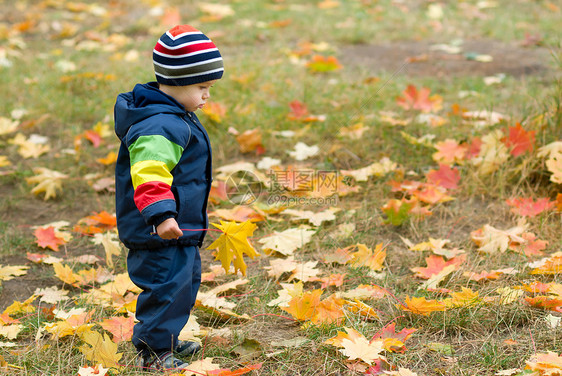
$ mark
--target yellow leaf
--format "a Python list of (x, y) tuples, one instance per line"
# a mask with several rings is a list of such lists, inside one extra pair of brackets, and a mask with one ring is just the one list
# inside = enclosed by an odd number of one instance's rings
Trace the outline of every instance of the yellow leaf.
[(112, 367), (119, 368), (118, 361), (122, 358), (122, 353), (117, 353), (118, 345), (111, 340), (107, 334), (102, 335), (98, 332), (89, 330), (82, 333), (81, 337), (85, 344), (78, 349), (85, 355), (87, 359), (95, 363), (99, 363), (106, 367)]
[(28, 266), (20, 266), (12, 265), (14, 266), (7, 265), (9, 266), (4, 266), (0, 265), (0, 281), (5, 280), (10, 280), (17, 276), (25, 275), (27, 272)]
[(16, 131), (17, 127), (19, 126), (19, 122), (18, 121), (14, 121), (8, 118), (4, 117), (0, 117), (0, 135), (3, 135), (11, 133)]
[(38, 140), (35, 140), (31, 137), (27, 140), (24, 135), (19, 132), (9, 143), (19, 146), (18, 152), (22, 157), (26, 159), (31, 158), (37, 158), (50, 150), (50, 146), (45, 144), (43, 139), (39, 138)]
[(320, 302), (320, 297), (323, 292), (320, 288), (315, 290), (303, 293), (302, 296), (298, 296), (293, 298), (289, 303), (289, 307), (280, 307), (284, 310), (292, 315), (296, 320), (304, 321), (312, 319), (317, 313), (317, 309)]
[(562, 184), (562, 152), (559, 152), (552, 155), (546, 162), (547, 169), (552, 173), (550, 179), (553, 183)]
[(31, 313), (35, 312), (35, 308), (31, 303), (38, 297), (34, 295), (32, 295), (32, 296), (22, 303), (23, 302), (15, 301), (9, 306), (4, 310), (3, 314), (11, 315), (21, 313)]
[(383, 244), (379, 242), (376, 246), (374, 250), (369, 249), (366, 245), (362, 244), (357, 244), (356, 246), (358, 250), (352, 254), (352, 258), (350, 262), (353, 266), (357, 267), (366, 266), (374, 271), (378, 271), (382, 270), (384, 261), (386, 257), (386, 250), (382, 249)]
[(219, 249), (215, 259), (220, 260), (223, 268), (228, 274), (232, 262), (236, 272), (241, 271), (243, 275), (246, 275), (246, 265), (243, 256), (244, 253), (253, 259), (254, 257), (259, 255), (248, 241), (248, 237), (251, 236), (257, 227), (254, 223), (247, 221), (242, 223), (221, 221), (220, 225), (213, 223), (211, 224), (224, 232), (206, 249)]
[(0, 326), (0, 337), (5, 337), (8, 339), (15, 339), (19, 333), (23, 328), (23, 325), (19, 324), (14, 324), (16, 325), (12, 325)]
[(68, 178), (68, 176), (59, 172), (41, 167), (32, 169), (36, 175), (25, 179), (28, 184), (38, 184), (30, 191), (34, 194), (38, 194), (44, 192), (45, 194), (44, 200), (56, 197), (56, 191), (62, 191), (62, 180)]
[(55, 275), (62, 281), (66, 283), (71, 285), (78, 281), (79, 280), (68, 265), (61, 265), (63, 264), (57, 262), (53, 264), (54, 272), (55, 270)]

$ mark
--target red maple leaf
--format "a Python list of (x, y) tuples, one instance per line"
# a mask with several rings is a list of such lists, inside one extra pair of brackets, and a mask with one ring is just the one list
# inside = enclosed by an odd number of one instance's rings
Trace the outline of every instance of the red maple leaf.
[(297, 100), (293, 100), (293, 101), (289, 103), (290, 111), (290, 112), (288, 116), (291, 120), (296, 120), (301, 119), (306, 117), (309, 113), (307, 106), (303, 103)]
[(395, 329), (396, 323), (394, 322), (388, 325), (378, 332), (372, 337), (371, 341), (375, 339), (394, 338), (404, 342), (409, 338), (411, 334), (419, 329), (411, 328), (407, 329), (407, 328), (402, 329), (400, 332), (396, 333)]
[(548, 198), (540, 198), (535, 201), (531, 198), (512, 198), (505, 200), (507, 204), (512, 207), (511, 211), (516, 214), (520, 215), (524, 217), (534, 217), (543, 212), (544, 211), (550, 210), (554, 207), (556, 203)]
[(90, 141), (95, 148), (99, 147), (101, 143), (102, 140), (101, 135), (97, 132), (93, 130), (88, 130), (84, 132), (84, 137)]
[(66, 243), (65, 240), (56, 236), (54, 226), (50, 226), (46, 228), (39, 228), (35, 230), (34, 234), (36, 237), (38, 246), (45, 248), (49, 248), (55, 251), (59, 252), (59, 245), (62, 245)]
[(478, 137), (474, 137), (468, 147), (468, 149), (466, 153), (466, 159), (470, 159), (475, 157), (479, 155), (481, 150), (481, 147), (483, 143), (481, 139)]
[(460, 180), (460, 174), (458, 169), (449, 166), (444, 164), (439, 164), (439, 170), (430, 170), (426, 176), (429, 182), (438, 185), (447, 189), (454, 189), (458, 188), (458, 183)]
[(462, 255), (454, 257), (447, 261), (441, 256), (435, 255), (433, 254), (425, 258), (427, 265), (426, 267), (419, 267), (411, 268), (412, 271), (416, 273), (415, 276), (420, 278), (427, 279), (443, 270), (446, 267), (450, 265), (454, 265), (458, 268), (466, 259), (466, 255)]
[(521, 127), (520, 123), (516, 123), (516, 126), (508, 128), (508, 136), (503, 138), (502, 141), (507, 147), (511, 149), (510, 152), (514, 157), (521, 155), (528, 151), (529, 153), (533, 150), (535, 142), (535, 135), (536, 131), (527, 131)]
[(438, 95), (430, 96), (430, 89), (422, 87), (419, 91), (414, 85), (408, 85), (406, 89), (402, 93), (403, 96), (396, 98), (397, 104), (407, 110), (412, 109), (424, 112), (430, 112), (439, 110), (442, 105), (442, 98)]

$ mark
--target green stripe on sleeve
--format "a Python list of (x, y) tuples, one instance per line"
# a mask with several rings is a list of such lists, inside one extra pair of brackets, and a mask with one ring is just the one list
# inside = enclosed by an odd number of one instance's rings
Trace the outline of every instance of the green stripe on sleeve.
[(165, 163), (169, 170), (172, 170), (178, 162), (182, 154), (184, 149), (161, 135), (150, 135), (148, 136), (140, 136), (134, 143), (129, 146), (129, 150), (131, 162), (131, 166), (138, 162), (148, 160), (159, 161)]

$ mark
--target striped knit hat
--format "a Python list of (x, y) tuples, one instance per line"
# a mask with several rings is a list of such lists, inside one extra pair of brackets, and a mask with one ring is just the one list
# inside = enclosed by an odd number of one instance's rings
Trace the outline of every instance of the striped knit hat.
[(153, 61), (157, 83), (175, 86), (184, 86), (222, 78), (224, 69), (221, 55), (214, 43), (205, 35), (200, 31), (189, 25), (179, 25), (165, 32), (160, 38), (156, 44), (153, 51)]

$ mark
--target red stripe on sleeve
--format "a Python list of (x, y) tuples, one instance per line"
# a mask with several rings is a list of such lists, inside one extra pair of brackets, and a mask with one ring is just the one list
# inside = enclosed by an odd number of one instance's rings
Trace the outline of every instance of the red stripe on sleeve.
[(158, 201), (169, 199), (175, 200), (174, 196), (170, 189), (171, 187), (167, 184), (162, 182), (154, 181), (150, 181), (152, 182), (147, 182), (140, 185), (137, 188), (134, 192), (134, 201), (140, 212), (149, 205), (154, 203)]

